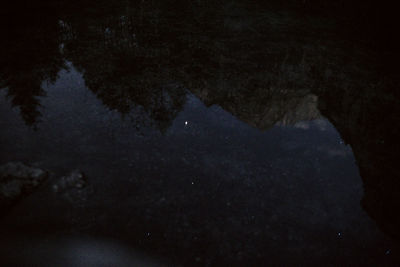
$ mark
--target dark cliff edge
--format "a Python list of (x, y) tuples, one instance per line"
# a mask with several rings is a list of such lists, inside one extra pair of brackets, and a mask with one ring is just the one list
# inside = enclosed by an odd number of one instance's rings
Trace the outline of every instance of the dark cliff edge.
[(338, 130), (346, 143), (351, 144), (364, 185), (365, 193), (361, 204), (367, 212), (385, 232), (400, 239), (400, 216), (399, 212), (400, 208), (400, 178), (398, 155), (400, 146), (398, 138), (400, 134), (398, 123), (400, 118), (400, 100), (394, 96), (386, 95), (373, 89), (364, 89), (360, 95), (352, 95), (352, 91), (341, 90), (341, 94), (334, 92), (327, 93), (321, 97), (320, 109), (322, 114), (328, 118)]

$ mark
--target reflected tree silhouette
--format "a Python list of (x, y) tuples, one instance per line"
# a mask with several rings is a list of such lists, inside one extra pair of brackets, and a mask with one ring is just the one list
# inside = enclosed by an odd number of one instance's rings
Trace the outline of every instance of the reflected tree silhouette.
[(8, 88), (7, 96), (11, 98), (12, 104), (20, 108), (21, 116), (28, 125), (34, 125), (37, 121), (41, 114), (39, 110), (40, 105), (39, 96), (45, 96), (45, 92), (43, 89), (43, 83), (52, 83), (57, 79), (57, 75), (60, 70), (65, 68), (64, 61), (59, 49), (60, 41), (60, 30), (58, 26), (56, 17), (49, 16), (44, 17), (40, 14), (25, 9), (20, 9), (20, 6), (10, 7), (8, 16), (2, 16), (0, 29), (6, 38), (0, 42), (0, 86)]
[(129, 114), (134, 108), (141, 107), (150, 119), (161, 131), (165, 131), (183, 106), (186, 99), (186, 93), (182, 86), (174, 80), (174, 73), (170, 70), (168, 57), (169, 47), (164, 45), (161, 27), (158, 21), (157, 8), (150, 2), (141, 2), (136, 9), (131, 8), (130, 4), (121, 6), (110, 12), (110, 10), (106, 13), (94, 12), (83, 19), (72, 19), (68, 22), (63, 22), (64, 36), (64, 49), (65, 57), (74, 64), (76, 68), (82, 72), (87, 87), (95, 93), (106, 106), (123, 114)]

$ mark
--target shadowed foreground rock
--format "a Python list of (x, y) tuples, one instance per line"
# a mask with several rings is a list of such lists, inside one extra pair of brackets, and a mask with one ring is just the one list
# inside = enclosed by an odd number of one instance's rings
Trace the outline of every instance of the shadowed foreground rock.
[(85, 187), (86, 183), (85, 178), (84, 180), (84, 175), (81, 171), (77, 170), (73, 170), (69, 175), (61, 177), (59, 181), (55, 184), (53, 186), (53, 191), (57, 193), (58, 192), (62, 192), (68, 189), (69, 188), (80, 188), (78, 189)]
[(44, 181), (47, 177), (48, 173), (42, 169), (31, 167), (20, 162), (10, 162), (1, 166), (0, 167), (0, 212), (8, 208), (20, 199), (30, 193)]

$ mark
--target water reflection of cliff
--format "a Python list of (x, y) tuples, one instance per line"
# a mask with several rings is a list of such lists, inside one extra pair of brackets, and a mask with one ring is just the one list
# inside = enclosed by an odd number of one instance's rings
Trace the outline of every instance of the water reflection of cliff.
[(207, 0), (196, 4), (178, 3), (179, 10), (173, 10), (171, 3), (162, 4), (151, 1), (131, 2), (96, 2), (96, 6), (87, 1), (76, 5), (61, 2), (62, 8), (52, 5), (51, 16), (43, 16), (40, 12), (25, 14), (21, 17), (14, 14), (15, 19), (2, 24), (9, 38), (1, 44), (1, 87), (6, 87), (14, 105), (19, 106), (24, 120), (32, 126), (40, 115), (38, 96), (45, 95), (41, 84), (54, 81), (65, 60), (70, 61), (83, 75), (86, 85), (109, 108), (125, 114), (140, 106), (160, 130), (165, 130), (182, 108), (185, 101), (185, 89), (189, 90), (208, 105), (217, 104), (240, 119), (263, 130), (277, 124), (293, 124), (299, 121), (319, 118), (320, 112), (335, 125), (345, 141), (352, 146), (365, 186), (364, 208), (387, 232), (398, 236), (400, 200), (396, 195), (400, 188), (396, 163), (399, 106), (398, 95), (390, 95), (394, 87), (393, 77), (385, 77), (373, 70), (379, 65), (373, 51), (361, 47), (355, 52), (352, 46), (340, 40), (333, 28), (314, 26), (325, 21), (317, 20), (307, 20), (283, 14), (231, 4), (210, 4)]
[(362, 202), (364, 208), (373, 219), (388, 233), (400, 237), (400, 216), (398, 212), (400, 208), (400, 186), (398, 160), (399, 143), (398, 139), (400, 132), (397, 124), (400, 112), (400, 100), (390, 93), (383, 93), (376, 88), (366, 87), (356, 93), (350, 89), (342, 89), (330, 92), (326, 91), (321, 98), (320, 109), (323, 115), (327, 116), (341, 134), (344, 141), (351, 145), (363, 180), (365, 193)]

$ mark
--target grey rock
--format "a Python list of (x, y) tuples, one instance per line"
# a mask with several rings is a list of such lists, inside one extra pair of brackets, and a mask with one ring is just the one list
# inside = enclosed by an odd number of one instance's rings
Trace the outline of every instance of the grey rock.
[(25, 195), (30, 193), (47, 178), (48, 174), (45, 170), (40, 169), (29, 166), (20, 162), (10, 162), (0, 166), (0, 196), (1, 204), (9, 204), (21, 197)]
[(74, 170), (68, 175), (61, 177), (53, 186), (53, 191), (56, 192), (62, 192), (68, 189), (75, 188), (80, 189), (85, 187), (86, 186), (86, 182), (84, 174), (80, 171), (78, 170)]

